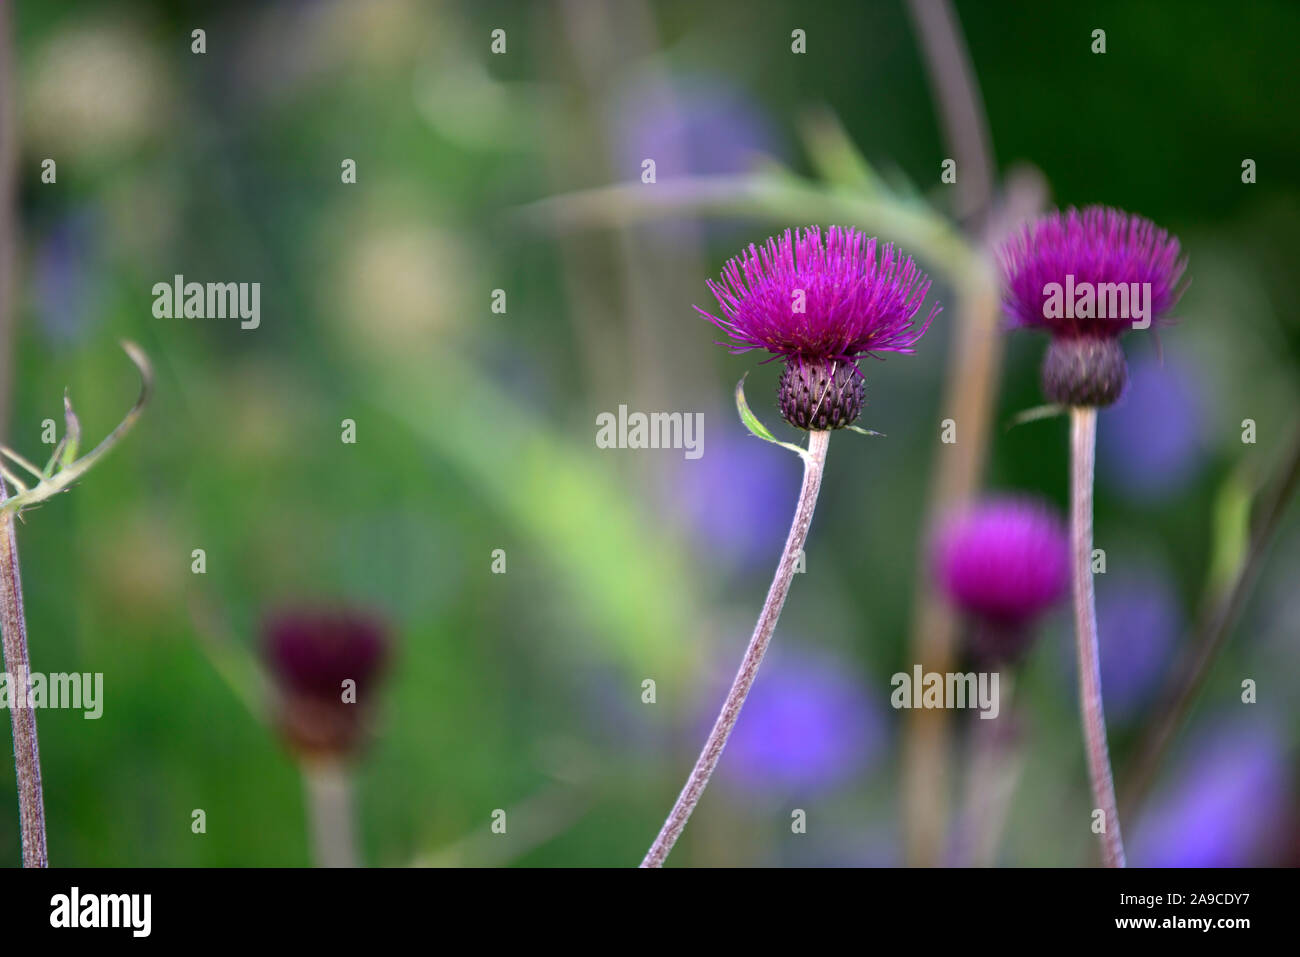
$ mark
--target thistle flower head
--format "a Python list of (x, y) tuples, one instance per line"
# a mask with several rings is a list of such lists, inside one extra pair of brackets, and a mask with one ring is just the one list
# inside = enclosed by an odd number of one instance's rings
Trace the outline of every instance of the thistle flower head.
[(1145, 219), (1110, 207), (1092, 206), (1079, 210), (1055, 211), (1029, 224), (1000, 248), (999, 258), (1004, 276), (1004, 308), (1014, 325), (1045, 329), (1053, 338), (1044, 359), (1042, 377), (1045, 395), (1053, 402), (1076, 407), (1105, 407), (1120, 398), (1127, 381), (1127, 365), (1117, 339), (1129, 329), (1145, 329), (1164, 318), (1183, 292), (1179, 282), (1186, 266), (1178, 240)]
[(824, 239), (820, 227), (812, 226), (804, 230), (791, 230), (728, 261), (718, 282), (708, 281), (723, 316), (715, 316), (696, 306), (698, 312), (730, 337), (729, 347), (736, 353), (762, 348), (782, 358), (839, 360), (847, 364), (863, 355), (890, 352), (910, 353), (940, 308), (935, 306), (920, 324), (916, 320), (931, 283), (912, 260), (887, 243), (878, 257), (876, 238), (868, 238), (854, 228), (830, 227)]
[[(1003, 307), (1015, 326), (1045, 329), (1056, 337), (1117, 337), (1144, 320), (1159, 321), (1176, 304), (1184, 289), (1178, 284), (1186, 266), (1178, 240), (1145, 218), (1110, 207), (1092, 206), (1054, 211), (1026, 225), (1000, 248), (998, 257), (1004, 277)], [(1136, 284), (1140, 295), (1148, 288), (1147, 316), (1134, 314), (1143, 310), (1128, 297)], [(1051, 294), (1060, 289), (1059, 311)]]
[(1066, 529), (1056, 514), (1043, 504), (1028, 499), (1005, 497), (981, 501), (949, 516), (933, 539), (931, 556), (935, 575), (950, 601), (982, 627), (975, 633), (982, 651), (996, 658), (1010, 659), (1018, 656), (1029, 636), (1029, 625), (1064, 595), (1069, 579), (1069, 555)]
[(295, 751), (308, 756), (337, 756), (352, 750), (363, 732), (363, 719), (368, 710), (369, 694), (388, 656), (389, 642), (386, 624), (377, 617), (352, 609), (329, 610), (302, 608), (282, 610), (267, 618), (264, 627), (264, 656), (280, 693), (279, 716), (281, 730)]
[(858, 358), (889, 352), (910, 353), (940, 309), (936, 304), (922, 320), (918, 318), (931, 282), (912, 260), (887, 243), (878, 253), (877, 242), (852, 228), (832, 226), (824, 236), (819, 226), (802, 230), (789, 230), (760, 247), (753, 245), (725, 265), (719, 281), (707, 283), (719, 305), (721, 316), (695, 309), (729, 337), (725, 343), (735, 354), (760, 348), (788, 362), (781, 386), (781, 409), (788, 422), (802, 429), (840, 429), (855, 421), (864, 401)]

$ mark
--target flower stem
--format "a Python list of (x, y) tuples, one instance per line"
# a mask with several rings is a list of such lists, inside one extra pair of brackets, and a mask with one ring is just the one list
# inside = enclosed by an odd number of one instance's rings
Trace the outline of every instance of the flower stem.
[(994, 866), (1020, 775), (1024, 756), (1013, 708), (1014, 669), (1002, 665), (998, 715), (995, 719), (975, 718), (970, 732), (969, 759), (964, 810), (957, 831), (957, 845), (951, 861), (955, 866), (985, 868)]
[(303, 763), (302, 771), (310, 821), (312, 844), (317, 866), (324, 868), (354, 868), (358, 866), (352, 816), (352, 782), (348, 769), (336, 762)]
[(1126, 863), (1108, 748), (1102, 699), (1095, 601), (1092, 570), (1093, 491), (1097, 413), (1094, 407), (1072, 407), (1071, 413), (1071, 553), (1076, 645), (1078, 661), (1080, 707), (1094, 807), (1102, 811), (1104, 831), (1100, 834), (1103, 862), (1108, 867), (1124, 867)]
[(708, 783), (741, 710), (771, 639), (793, 579), (796, 563), (807, 537), (819, 492), (830, 435), (830, 431), (810, 431), (808, 450), (804, 457), (804, 475), (799, 500), (783, 552), (761, 613), (739, 669), (717, 719), (682, 791), (657, 837), (642, 862), (640, 867), (661, 867), (679, 837)]
[[(40, 758), (35, 711), (28, 703), (30, 665), (22, 597), (21, 579), (13, 512), (0, 513), (0, 628), (2, 632), (5, 670), (9, 676), (10, 706), (19, 804), (23, 867), (48, 867)], [(8, 497), (8, 489), (0, 478), (0, 501)]]

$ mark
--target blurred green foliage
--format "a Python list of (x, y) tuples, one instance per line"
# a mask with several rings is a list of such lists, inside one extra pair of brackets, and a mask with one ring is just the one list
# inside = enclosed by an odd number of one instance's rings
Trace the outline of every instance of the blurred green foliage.
[[(22, 3), (15, 9), (22, 261), (10, 443), (33, 458), (68, 385), (90, 441), (111, 429), (135, 388), (115, 340), (138, 340), (158, 367), (156, 398), (130, 439), (73, 491), (30, 513), (19, 531), (34, 668), (105, 673), (104, 718), (53, 710), (39, 715), (52, 863), (87, 865), (301, 865), (310, 861), (295, 763), (214, 669), (201, 632), (255, 654), (261, 615), (286, 599), (351, 600), (384, 609), (400, 637), (372, 749), (358, 764), (360, 826), (366, 861), (620, 865), (639, 859), (690, 766), (713, 678), (738, 658), (771, 571), (766, 557), (738, 576), (692, 538), (691, 517), (676, 492), (681, 456), (596, 450), (593, 415), (618, 406), (709, 408), (710, 437), (743, 431), (729, 400), (744, 371), (754, 412), (771, 425), (777, 370), (711, 346), (715, 334), (693, 311), (725, 257), (789, 224), (763, 214), (677, 235), (650, 227), (557, 233), (519, 216), (519, 207), (560, 193), (636, 180), (640, 170), (616, 167), (608, 95), (641, 74), (726, 77), (769, 118), (780, 160), (801, 177), (819, 174), (798, 144), (809, 110), (828, 107), (882, 178), (911, 182), (940, 211), (942, 145), (913, 31), (900, 3), (690, 3), (646, 4), (606, 35), (548, 3)], [(1296, 320), (1300, 143), (1295, 99), (1300, 6), (1111, 3), (1082, 6), (958, 3), (1002, 170), (1024, 161), (1043, 171), (1059, 204), (1105, 202), (1147, 214), (1184, 238), (1193, 283), (1163, 344), (1205, 359), (1213, 380), (1209, 465), (1179, 493), (1137, 506), (1104, 483), (1098, 491), (1098, 535), (1119, 565), (1153, 556), (1171, 569), (1189, 618), (1211, 567), (1216, 500), (1242, 475), (1263, 476), (1295, 422), (1300, 334)], [(867, 424), (888, 438), (834, 442), (809, 551), (813, 573), (798, 580), (775, 641), (791, 649), (832, 649), (882, 702), (890, 673), (911, 665), (906, 643), (955, 292), (935, 288), (949, 308), (915, 355), (870, 365)], [(1051, 624), (1020, 685), (1033, 726), (1007, 859), (1026, 864), (1085, 862), (1083, 760), (1069, 680), (1058, 664), (1064, 621)], [(673, 858), (678, 863), (820, 862), (788, 833), (786, 810), (718, 786)], [(1233, 704), (1238, 676), (1296, 660), (1294, 625), (1278, 605), (1300, 562), (1293, 518), (1201, 709)], [(1064, 499), (1065, 426), (1057, 419), (994, 433), (988, 484)], [(179, 273), (200, 280), (261, 281), (263, 324), (254, 332), (220, 320), (155, 320), (149, 288)], [(894, 750), (870, 775), (820, 806), (825, 833), (863, 835), (883, 860), (896, 859), (897, 769)], [(996, 421), (1038, 403), (1039, 340), (1010, 339)], [(518, 835), (503, 847), (482, 839), (494, 808), (513, 809)], [(19, 861), (17, 814), (0, 814), (0, 861)], [(488, 54), (489, 31), (507, 29), (509, 55)], [(1236, 423), (1256, 419), (1261, 442), (1243, 447)], [(0, 770), (0, 807), (15, 807), (8, 764)], [(808, 55), (789, 53), (791, 28), (808, 31)], [(57, 158), (58, 184), (40, 183), (40, 160)], [(1108, 32), (1105, 57), (1088, 53), (1090, 31)], [(192, 28), (206, 28), (208, 53), (190, 54)], [(1258, 161), (1259, 183), (1241, 184), (1242, 158)], [(508, 574), (491, 574), (492, 549), (507, 549)], [(190, 574), (191, 549), (206, 550), (207, 574)], [(340, 183), (342, 159), (357, 160), (357, 184)], [(356, 445), (339, 442), (344, 418), (357, 421)], [(657, 704), (641, 704), (644, 678), (657, 680)], [(190, 833), (194, 808), (207, 811), (207, 834)], [(509, 292), (505, 316), (489, 309), (496, 288)], [(1123, 757), (1132, 725), (1115, 729), (1114, 749)], [(1283, 719), (1295, 743), (1294, 686)]]

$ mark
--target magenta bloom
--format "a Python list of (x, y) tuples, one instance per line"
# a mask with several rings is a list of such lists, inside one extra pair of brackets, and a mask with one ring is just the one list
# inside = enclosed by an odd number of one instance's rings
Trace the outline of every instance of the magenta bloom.
[(865, 401), (864, 379), (856, 361), (862, 356), (890, 352), (909, 353), (940, 310), (936, 304), (922, 322), (916, 320), (931, 285), (928, 277), (889, 243), (877, 258), (877, 242), (852, 228), (830, 227), (823, 245), (821, 230), (814, 225), (801, 232), (789, 230), (727, 262), (719, 282), (707, 282), (721, 309), (721, 318), (696, 307), (697, 311), (731, 338), (726, 344), (736, 353), (762, 348), (787, 361), (778, 391), (782, 415), (791, 425), (808, 430), (840, 429), (856, 421)]
[(305, 608), (284, 610), (269, 617), (264, 626), (264, 656), (279, 693), (278, 716), (281, 731), (293, 749), (306, 756), (341, 755), (353, 749), (362, 735), (375, 683), (390, 653), (387, 625), (377, 617), (351, 609), (334, 610)]
[(854, 361), (862, 355), (886, 352), (910, 353), (939, 310), (937, 304), (920, 324), (915, 321), (930, 287), (930, 279), (889, 243), (877, 259), (877, 241), (852, 228), (830, 227), (823, 245), (821, 228), (812, 226), (800, 232), (788, 230), (779, 239), (771, 237), (761, 249), (751, 244), (748, 251), (726, 263), (719, 282), (707, 282), (723, 313), (721, 318), (696, 307), (698, 312), (732, 338), (728, 344), (735, 353), (761, 348), (786, 359)]
[(998, 251), (1004, 277), (1003, 305), (1014, 325), (1044, 329), (1053, 335), (1041, 369), (1044, 392), (1050, 401), (1069, 407), (1100, 408), (1113, 404), (1123, 393), (1127, 380), (1127, 364), (1118, 340), (1129, 329), (1146, 329), (1165, 316), (1183, 292), (1178, 283), (1186, 266), (1177, 240), (1145, 219), (1109, 207), (1094, 206), (1049, 214), (1024, 227)]
[[(1144, 322), (1159, 321), (1175, 305), (1182, 292), (1179, 282), (1186, 266), (1178, 240), (1145, 218), (1105, 206), (1090, 206), (1080, 210), (1054, 211), (1021, 228), (998, 252), (1005, 278), (1003, 306), (1015, 326), (1044, 329), (1057, 337), (1116, 337), (1132, 328), (1145, 328)], [(1060, 289), (1060, 299), (1052, 298), (1056, 287)], [(1142, 298), (1133, 302), (1134, 291)]]
[(1049, 507), (1032, 500), (1017, 498), (996, 498), (977, 503), (947, 518), (932, 543), (932, 563), (936, 577), (950, 601), (982, 626), (976, 637), (987, 645), (982, 649), (999, 657), (1014, 657), (1027, 636), (1027, 627), (1064, 595), (1069, 583), (1069, 555), (1067, 534), (1063, 523)]

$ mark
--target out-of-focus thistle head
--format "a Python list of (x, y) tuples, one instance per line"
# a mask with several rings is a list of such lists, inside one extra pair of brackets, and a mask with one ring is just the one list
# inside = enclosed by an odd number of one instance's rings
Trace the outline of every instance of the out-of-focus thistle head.
[(936, 532), (931, 545), (931, 561), (936, 578), (950, 602), (975, 622), (973, 637), (978, 652), (995, 660), (1014, 660), (1022, 654), (1032, 636), (1032, 624), (1064, 595), (1069, 583), (1069, 553), (1067, 533), (1063, 522), (1049, 507), (1031, 499), (999, 496), (978, 502), (949, 515)]
[(878, 253), (877, 242), (852, 228), (831, 227), (825, 235), (814, 225), (803, 230), (791, 230), (728, 261), (718, 282), (707, 283), (720, 306), (720, 317), (696, 307), (701, 314), (730, 337), (725, 343), (736, 353), (762, 348), (787, 362), (779, 388), (780, 410), (789, 423), (804, 430), (840, 429), (853, 424), (866, 400), (858, 359), (890, 352), (910, 353), (939, 311), (937, 304), (921, 321), (919, 315), (931, 282), (915, 263), (887, 243)]
[(1014, 326), (1043, 329), (1053, 335), (1043, 366), (1044, 390), (1050, 400), (1067, 405), (1100, 407), (1113, 403), (1123, 391), (1128, 372), (1118, 338), (1131, 329), (1144, 329), (1165, 320), (1185, 288), (1180, 281), (1187, 265), (1178, 240), (1146, 219), (1111, 207), (1090, 206), (1080, 210), (1053, 211), (1026, 225), (1000, 248), (998, 256), (1004, 279), (1003, 305)]
[(291, 748), (303, 757), (316, 759), (339, 758), (353, 751), (362, 739), (377, 679), (388, 657), (390, 644), (387, 625), (379, 617), (353, 609), (294, 608), (268, 615), (263, 627), (264, 655), (279, 692), (277, 718), (281, 731)]

